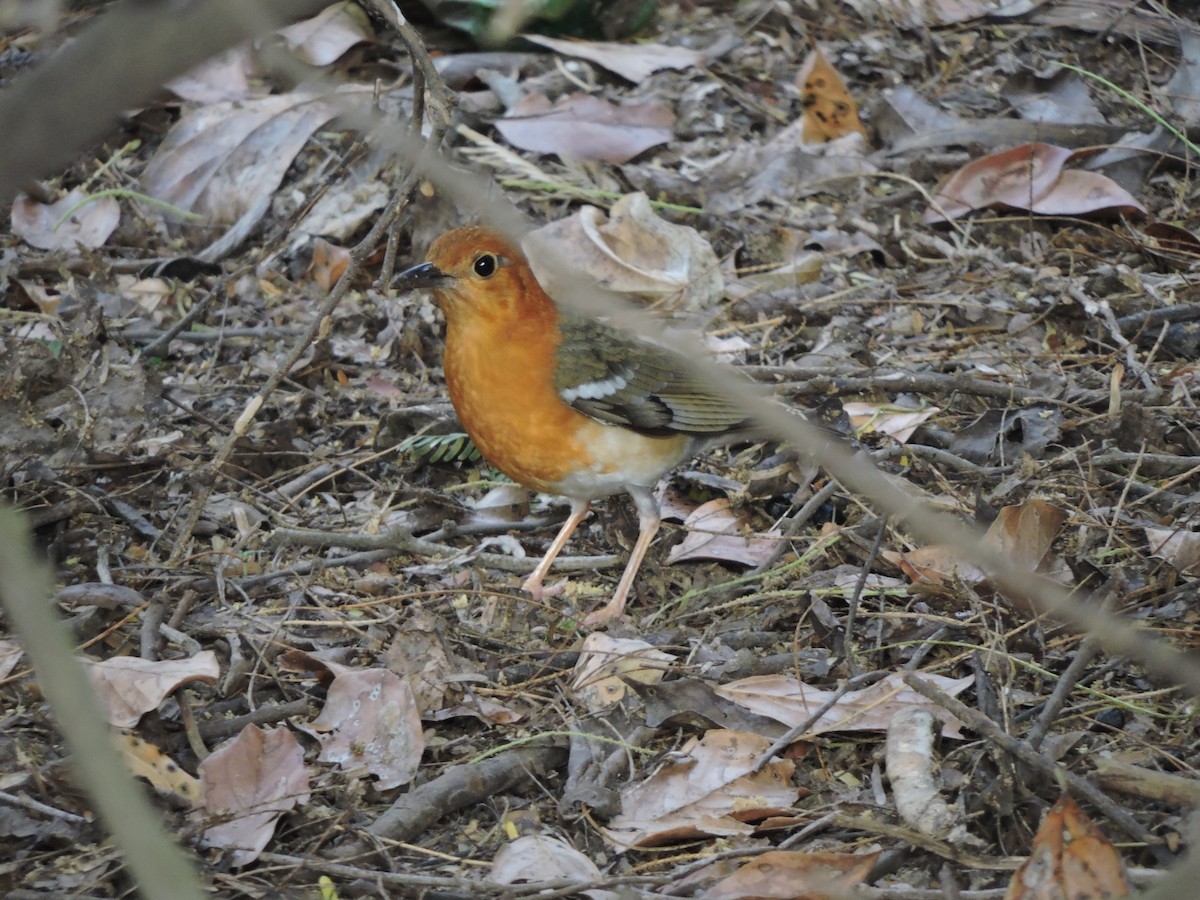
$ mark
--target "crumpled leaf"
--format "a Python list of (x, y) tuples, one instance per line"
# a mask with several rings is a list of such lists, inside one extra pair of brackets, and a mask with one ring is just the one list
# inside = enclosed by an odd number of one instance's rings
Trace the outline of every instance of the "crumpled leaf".
[(576, 667), (571, 688), (589, 710), (594, 712), (620, 702), (628, 691), (627, 679), (642, 684), (658, 684), (676, 658), (642, 640), (613, 638), (601, 632), (592, 632), (584, 641)]
[(329, 687), (321, 714), (304, 729), (322, 744), (319, 761), (335, 763), (346, 770), (363, 770), (377, 777), (379, 790), (387, 790), (408, 783), (415, 776), (424, 748), (424, 736), (415, 697), (408, 681), (385, 669), (344, 669), (338, 672)]
[(976, 159), (959, 168), (938, 192), (923, 218), (926, 225), (958, 218), (975, 210), (1004, 205), (1023, 210), (1046, 193), (1058, 179), (1067, 160), (1071, 158), (1073, 150), (1045, 143), (1029, 143)]
[(557, 39), (534, 34), (523, 34), (523, 39), (548, 48), (562, 54), (588, 60), (634, 83), (640, 83), (655, 72), (666, 69), (684, 69), (702, 64), (706, 58), (703, 52), (689, 48), (652, 43), (627, 44), (610, 42), (572, 41)]
[(331, 5), (311, 18), (280, 29), (278, 33), (292, 50), (302, 61), (315, 66), (326, 66), (336, 61), (349, 49), (356, 44), (374, 38), (374, 33), (366, 13), (355, 3), (346, 1)]
[(202, 651), (191, 658), (172, 660), (150, 660), (127, 656), (115, 657), (101, 661), (84, 660), (92, 683), (105, 707), (109, 723), (118, 728), (130, 728), (137, 724), (142, 715), (158, 707), (166, 697), (182, 685), (196, 680), (211, 684), (217, 681), (220, 667), (213, 651)]
[(1078, 73), (1065, 69), (1059, 69), (1046, 78), (1028, 70), (1023, 70), (1008, 80), (1003, 89), (1003, 95), (1023, 119), (1067, 124), (1102, 123), (1108, 121), (1095, 105), (1083, 79)]
[(860, 433), (869, 432), (889, 435), (901, 443), (906, 443), (918, 427), (940, 411), (939, 407), (929, 406), (919, 409), (910, 409), (887, 404), (851, 401), (843, 403), (843, 409), (850, 419), (851, 423)]
[(784, 850), (768, 850), (743, 865), (735, 872), (699, 894), (701, 900), (743, 900), (747, 898), (781, 898), (785, 900), (802, 897), (811, 900), (854, 896), (856, 886), (862, 884), (880, 855), (881, 851), (862, 854)]
[[(809, 721), (815, 712), (836, 696), (836, 703), (808, 728), (811, 735), (834, 731), (886, 731), (895, 713), (904, 708), (926, 708), (943, 723), (942, 735), (961, 739), (961, 722), (905, 684), (903, 673), (893, 672), (868, 687), (841, 694), (806, 684), (789, 675), (750, 676), (715, 688), (717, 694), (751, 711), (794, 727)], [(923, 672), (921, 676), (952, 696), (957, 696), (974, 682), (970, 676), (956, 679)]]
[(289, 93), (233, 102), (221, 102), (189, 111), (175, 124), (142, 174), (142, 191), (183, 211), (199, 214), (207, 225), (231, 227), (227, 235), (200, 255), (211, 260), (241, 242), (264, 215), (289, 166), (315, 130), (335, 116), (338, 108), (314, 91), (300, 90)]
[(102, 246), (120, 223), (120, 205), (116, 199), (108, 196), (92, 198), (81, 189), (77, 189), (49, 205), (40, 203), (24, 194), (18, 194), (12, 204), (10, 216), (12, 233), (34, 247), (45, 250), (75, 250), (79, 245), (92, 250)]
[(8, 640), (0, 640), (0, 679), (7, 678), (16, 667), (24, 652), (22, 647), (14, 641)]
[(764, 144), (746, 143), (736, 148), (729, 158), (709, 171), (706, 181), (709, 192), (705, 210), (726, 216), (767, 199), (783, 198), (792, 201), (821, 190), (828, 180), (854, 175), (867, 175), (877, 171), (877, 167), (865, 158), (866, 145), (862, 135), (853, 131), (839, 139), (815, 146), (805, 143), (803, 136), (805, 125), (802, 117)]
[(1018, 409), (993, 409), (986, 412), (968, 426), (957, 431), (949, 448), (952, 452), (978, 464), (1011, 464), (1027, 454), (1034, 459), (1040, 459), (1047, 447), (1061, 438), (1062, 413), (1058, 408), (1044, 406)]
[(759, 758), (770, 746), (770, 740), (759, 735), (725, 730), (710, 730), (700, 738), (694, 738), (673, 754), (673, 758), (647, 779), (621, 790), (621, 813), (612, 819), (604, 835), (620, 849), (651, 846), (696, 836), (751, 834), (755, 829), (750, 823), (783, 813), (793, 805), (799, 794), (791, 779), (796, 764), (790, 760), (773, 759), (760, 769), (755, 769)]
[(976, 159), (957, 170), (939, 191), (923, 216), (924, 224), (934, 224), (959, 218), (978, 209), (1009, 208), (1049, 215), (1084, 215), (1098, 213), (1145, 213), (1144, 207), (1126, 191), (1108, 177), (1095, 172), (1062, 168), (1076, 154), (1069, 149), (1043, 143), (1029, 143)]
[(199, 104), (205, 104), (237, 100), (256, 94), (263, 95), (268, 92), (266, 85), (254, 85), (253, 80), (257, 73), (257, 65), (251, 45), (247, 42), (210, 59), (164, 85), (181, 98)]
[(1034, 838), (1029, 857), (1014, 874), (1005, 895), (1005, 900), (1050, 900), (1054, 898), (1110, 898), (1129, 896), (1131, 891), (1120, 855), (1101, 830), (1092, 822), (1069, 794), (1064, 794), (1046, 815)]
[(745, 515), (733, 509), (728, 498), (720, 497), (705, 503), (689, 514), (684, 523), (689, 530), (683, 541), (671, 548), (667, 562), (671, 564), (696, 559), (706, 559), (756, 566), (770, 559), (778, 548), (779, 530), (774, 530), (765, 534), (751, 532)]
[(1181, 573), (1190, 576), (1200, 575), (1200, 533), (1176, 528), (1159, 528), (1147, 527), (1143, 529), (1149, 550), (1151, 556), (1164, 560)]
[(546, 260), (571, 260), (572, 273), (581, 273), (610, 291), (629, 294), (675, 309), (704, 309), (721, 298), (725, 284), (715, 252), (706, 239), (691, 227), (671, 223), (658, 216), (644, 193), (627, 194), (614, 204), (606, 221), (604, 211), (587, 205), (574, 214), (529, 233), (521, 244), (539, 281), (551, 296), (562, 296), (570, 289), (563, 282), (557, 266), (546, 264)]
[(277, 821), (284, 813), (309, 800), (309, 777), (303, 762), (303, 749), (289, 730), (283, 727), (270, 729), (248, 726), (234, 740), (212, 753), (199, 767), (204, 796), (205, 822), (211, 822), (200, 839), (204, 846), (233, 850), (231, 863), (242, 867), (256, 859), (272, 837)]
[[(1059, 560), (1049, 552), (1066, 518), (1066, 512), (1046, 501), (1032, 498), (1023, 503), (1004, 507), (982, 538), (981, 544), (984, 548), (1005, 559), (1012, 567), (1022, 571), (1046, 573), (1055, 576), (1060, 569), (1056, 564)], [(912, 580), (937, 586), (956, 581), (974, 585), (984, 582), (989, 574), (950, 545), (932, 544), (908, 552), (882, 551), (881, 556), (899, 566)]]
[(676, 115), (666, 106), (657, 102), (633, 103), (617, 105), (596, 96), (578, 93), (561, 97), (553, 104), (541, 93), (527, 95), (506, 117), (495, 121), (495, 128), (509, 143), (519, 148), (568, 160), (624, 163), (650, 148), (667, 142), (672, 139)]
[[(521, 836), (503, 846), (493, 859), (491, 880), (500, 884), (514, 884), (524, 882), (553, 881), (567, 879), (584, 883), (600, 880), (601, 874), (597, 866), (583, 854), (557, 838), (539, 834)], [(596, 899), (617, 897), (616, 892), (590, 889), (583, 894)]]

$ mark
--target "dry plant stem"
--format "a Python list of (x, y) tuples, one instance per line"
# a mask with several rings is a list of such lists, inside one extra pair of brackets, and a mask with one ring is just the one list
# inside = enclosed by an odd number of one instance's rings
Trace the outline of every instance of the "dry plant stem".
[(171, 841), (161, 819), (125, 767), (111, 739), (111, 731), (101, 716), (99, 702), (74, 651), (69, 633), (49, 602), (52, 595), (50, 573), (38, 563), (25, 522), (17, 513), (0, 508), (0, 599), (37, 671), (38, 686), (51, 705), (70, 753), (73, 772), (96, 806), (110, 834), (114, 837), (144, 897), (204, 898), (196, 876), (180, 849)]
[(1132, 336), (1144, 328), (1162, 324), (1170, 324), (1200, 319), (1200, 304), (1181, 304), (1181, 305), (1150, 310), (1124, 316), (1117, 319), (1116, 323), (1124, 334)]
[(1099, 653), (1101, 649), (1095, 641), (1089, 638), (1083, 641), (1071, 662), (1062, 674), (1039, 716), (1031, 727), (1026, 739), (1033, 749), (1038, 750), (1068, 698), (1087, 668)]
[(1087, 800), (1131, 838), (1161, 849), (1161, 841), (1135, 820), (1129, 812), (1118, 805), (1092, 783), (1044, 757), (1025, 742), (1012, 737), (991, 719), (966, 705), (925, 681), (915, 674), (907, 674), (904, 679), (906, 684), (949, 712), (969, 727), (995, 743), (1003, 750), (1041, 774), (1062, 785), (1074, 796)]
[[(254, 4), (238, 0), (196, 0), (165, 7), (158, 3), (125, 2), (112, 5), (73, 40), (39, 66), (15, 79), (0, 97), (0, 122), (4, 122), (4, 140), (0, 142), (0, 207), (8, 204), (15, 192), (34, 179), (60, 171), (71, 164), (80, 150), (104, 138), (127, 110), (149, 104), (165, 82), (246, 39), (268, 33), (288, 21), (312, 15), (329, 4), (324, 0), (263, 0)], [(114, 52), (114, 48), (129, 47), (131, 35), (136, 35), (137, 52)]]
[(28, 809), (39, 814), (77, 825), (85, 825), (89, 822), (87, 818), (61, 810), (27, 797), (12, 794), (5, 791), (0, 791), (0, 804), (5, 804), (16, 807)]
[[(391, 556), (407, 553), (438, 558), (459, 559), (466, 557), (481, 564), (504, 571), (525, 574), (533, 571), (538, 561), (488, 553), (471, 553), (415, 536), (404, 530), (392, 530), (379, 535), (340, 534), (302, 529), (276, 529), (269, 542), (274, 546), (341, 547), (357, 550), (388, 550)], [(604, 556), (563, 558), (556, 563), (556, 571), (585, 571), (613, 565), (619, 560), (614, 554)], [(324, 566), (345, 565), (344, 560), (322, 560)]]
[(1018, 869), (1023, 860), (1017, 857), (987, 857), (956, 847), (904, 825), (895, 824), (865, 815), (861, 816), (838, 813), (834, 822), (840, 828), (854, 830), (891, 839), (918, 849), (924, 850), (968, 868), (1001, 871), (1012, 871)]
[(855, 650), (856, 648), (854, 633), (859, 605), (866, 580), (878, 556), (888, 525), (888, 518), (885, 516), (880, 518), (876, 536), (873, 542), (868, 556), (860, 568), (860, 575), (856, 582), (854, 592), (848, 603), (843, 639), (843, 650), (851, 675), (856, 676), (861, 673)]
[(204, 741), (213, 742), (238, 734), (245, 728), (254, 725), (262, 726), (279, 723), (296, 716), (306, 716), (312, 713), (312, 703), (306, 698), (285, 703), (262, 706), (250, 713), (235, 717), (214, 719), (198, 724), (198, 733)]
[[(510, 750), (478, 763), (451, 766), (436, 778), (404, 794), (368, 828), (368, 833), (375, 837), (404, 841), (411, 840), (424, 832), (442, 817), (462, 808), (483, 802), (494, 796), (523, 784), (536, 775), (560, 768), (567, 763), (568, 753), (564, 746), (528, 746)], [(355, 840), (337, 850), (338, 857), (344, 858), (365, 852), (369, 849)]]
[(155, 357), (166, 353), (171, 341), (200, 319), (217, 296), (224, 296), (233, 276), (223, 276), (211, 287), (205, 296), (194, 302), (188, 312), (139, 351), (139, 357)]

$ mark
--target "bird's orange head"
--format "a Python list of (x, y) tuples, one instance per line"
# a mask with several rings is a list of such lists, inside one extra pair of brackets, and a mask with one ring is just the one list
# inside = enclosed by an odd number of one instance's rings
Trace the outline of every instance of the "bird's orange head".
[(554, 304), (538, 283), (521, 250), (498, 233), (484, 227), (464, 227), (447, 232), (435, 240), (426, 255), (426, 261), (400, 273), (393, 284), (400, 291), (424, 289), (432, 291), (451, 328), (485, 320), (497, 325), (532, 320), (554, 320), (557, 314)]

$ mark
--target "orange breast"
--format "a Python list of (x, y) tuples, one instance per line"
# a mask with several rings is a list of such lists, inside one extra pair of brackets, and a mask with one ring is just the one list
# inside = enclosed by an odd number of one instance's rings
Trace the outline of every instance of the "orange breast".
[(557, 331), (536, 322), (521, 321), (496, 324), (477, 316), (463, 321), (448, 321), (444, 367), (451, 399), (466, 430), (485, 457), (509, 478), (536, 490), (590, 500), (617, 492), (630, 483), (650, 485), (685, 456), (690, 442), (686, 436), (649, 437), (618, 426), (602, 424), (578, 412), (561, 400), (554, 383)]

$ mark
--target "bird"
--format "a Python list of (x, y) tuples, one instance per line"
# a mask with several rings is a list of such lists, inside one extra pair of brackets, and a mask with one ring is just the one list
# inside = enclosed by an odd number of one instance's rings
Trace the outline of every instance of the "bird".
[(688, 364), (676, 353), (601, 322), (564, 310), (545, 292), (518, 246), (490, 228), (471, 226), (450, 230), (433, 241), (422, 262), (400, 272), (392, 283), (396, 292), (430, 290), (445, 319), (444, 374), (451, 402), (465, 430), (485, 459), (509, 478), (535, 491), (563, 496), (571, 502), (569, 516), (522, 588), (540, 603), (551, 564), (588, 513), (592, 501), (625, 491), (632, 499), (638, 515), (639, 534), (611, 601), (583, 618), (584, 627), (603, 627), (622, 617), (636, 575), (662, 520), (652, 489), (665, 473), (705, 448), (734, 440), (749, 427), (745, 410), (691, 375)]

